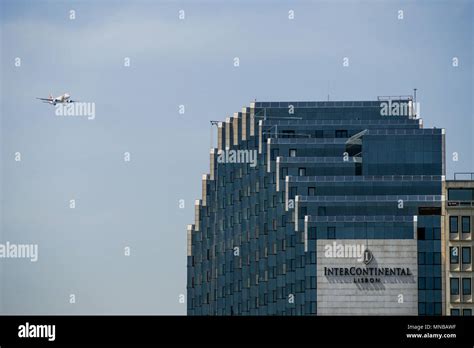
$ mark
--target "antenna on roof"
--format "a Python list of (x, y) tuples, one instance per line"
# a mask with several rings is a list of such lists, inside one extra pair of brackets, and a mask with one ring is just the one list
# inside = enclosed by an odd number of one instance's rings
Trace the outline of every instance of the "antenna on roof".
[(417, 88), (414, 88), (414, 102), (416, 105), (416, 94)]
[(213, 132), (213, 128), (212, 126), (217, 126), (219, 125), (219, 121), (211, 120), (210, 123), (211, 126), (210, 130), (211, 135), (210, 140), (210, 147), (212, 148), (214, 147)]

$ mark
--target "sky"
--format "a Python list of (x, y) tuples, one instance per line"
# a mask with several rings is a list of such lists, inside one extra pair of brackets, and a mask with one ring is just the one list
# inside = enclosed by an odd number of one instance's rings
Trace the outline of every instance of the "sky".
[[(0, 169), (0, 243), (38, 244), (38, 262), (21, 259), (0, 259), (0, 314), (148, 314), (185, 315), (187, 306), (179, 300), (186, 291), (186, 225), (194, 222), (194, 200), (201, 197), (201, 176), (209, 171), (209, 150), (212, 143), (210, 120), (223, 120), (253, 101), (329, 100), (376, 100), (377, 96), (408, 95), (416, 88), (424, 127), (446, 128), (447, 179), (455, 172), (474, 172), (473, 135), (473, 65), (474, 1), (428, 1), (168, 1), (48, 1), (0, 0), (0, 94), (1, 98)], [(54, 107), (35, 99), (67, 92), (80, 101), (95, 103), (95, 119), (55, 116)], [(130, 162), (124, 162), (124, 152), (130, 152)], [(348, 58), (349, 66), (343, 67), (343, 58)], [(21, 161), (15, 161), (16, 152), (21, 153)], [(241, 64), (233, 66), (236, 56)], [(75, 199), (75, 209), (68, 206)]]

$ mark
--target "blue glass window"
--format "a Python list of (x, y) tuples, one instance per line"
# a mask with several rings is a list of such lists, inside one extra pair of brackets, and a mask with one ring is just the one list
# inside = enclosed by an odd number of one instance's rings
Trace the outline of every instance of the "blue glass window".
[(459, 295), (459, 278), (450, 278), (450, 291), (451, 295)]
[(469, 247), (462, 247), (462, 261), (463, 265), (470, 264), (471, 264), (471, 248)]
[(450, 247), (450, 263), (453, 264), (459, 264), (459, 252), (458, 247)]
[(450, 233), (458, 233), (458, 217), (456, 216), (450, 216)]
[(462, 216), (462, 233), (470, 233), (470, 216)]
[(471, 295), (471, 278), (462, 278), (462, 286), (463, 290), (462, 291), (463, 295)]

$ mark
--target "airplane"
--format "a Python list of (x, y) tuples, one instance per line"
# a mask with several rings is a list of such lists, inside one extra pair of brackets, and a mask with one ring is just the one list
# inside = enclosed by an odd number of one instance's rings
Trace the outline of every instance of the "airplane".
[(64, 94), (57, 97), (54, 97), (50, 94), (48, 98), (38, 98), (37, 96), (37, 99), (41, 100), (45, 103), (55, 105), (59, 103), (69, 103), (78, 102), (70, 99), (70, 94), (66, 93), (64, 93)]

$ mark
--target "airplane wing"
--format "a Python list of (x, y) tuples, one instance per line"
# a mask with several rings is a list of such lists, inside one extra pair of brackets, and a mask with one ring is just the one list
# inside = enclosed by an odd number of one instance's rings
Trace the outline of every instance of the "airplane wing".
[(52, 99), (46, 98), (37, 98), (39, 97), (35, 98), (40, 100), (47, 101), (52, 101)]

